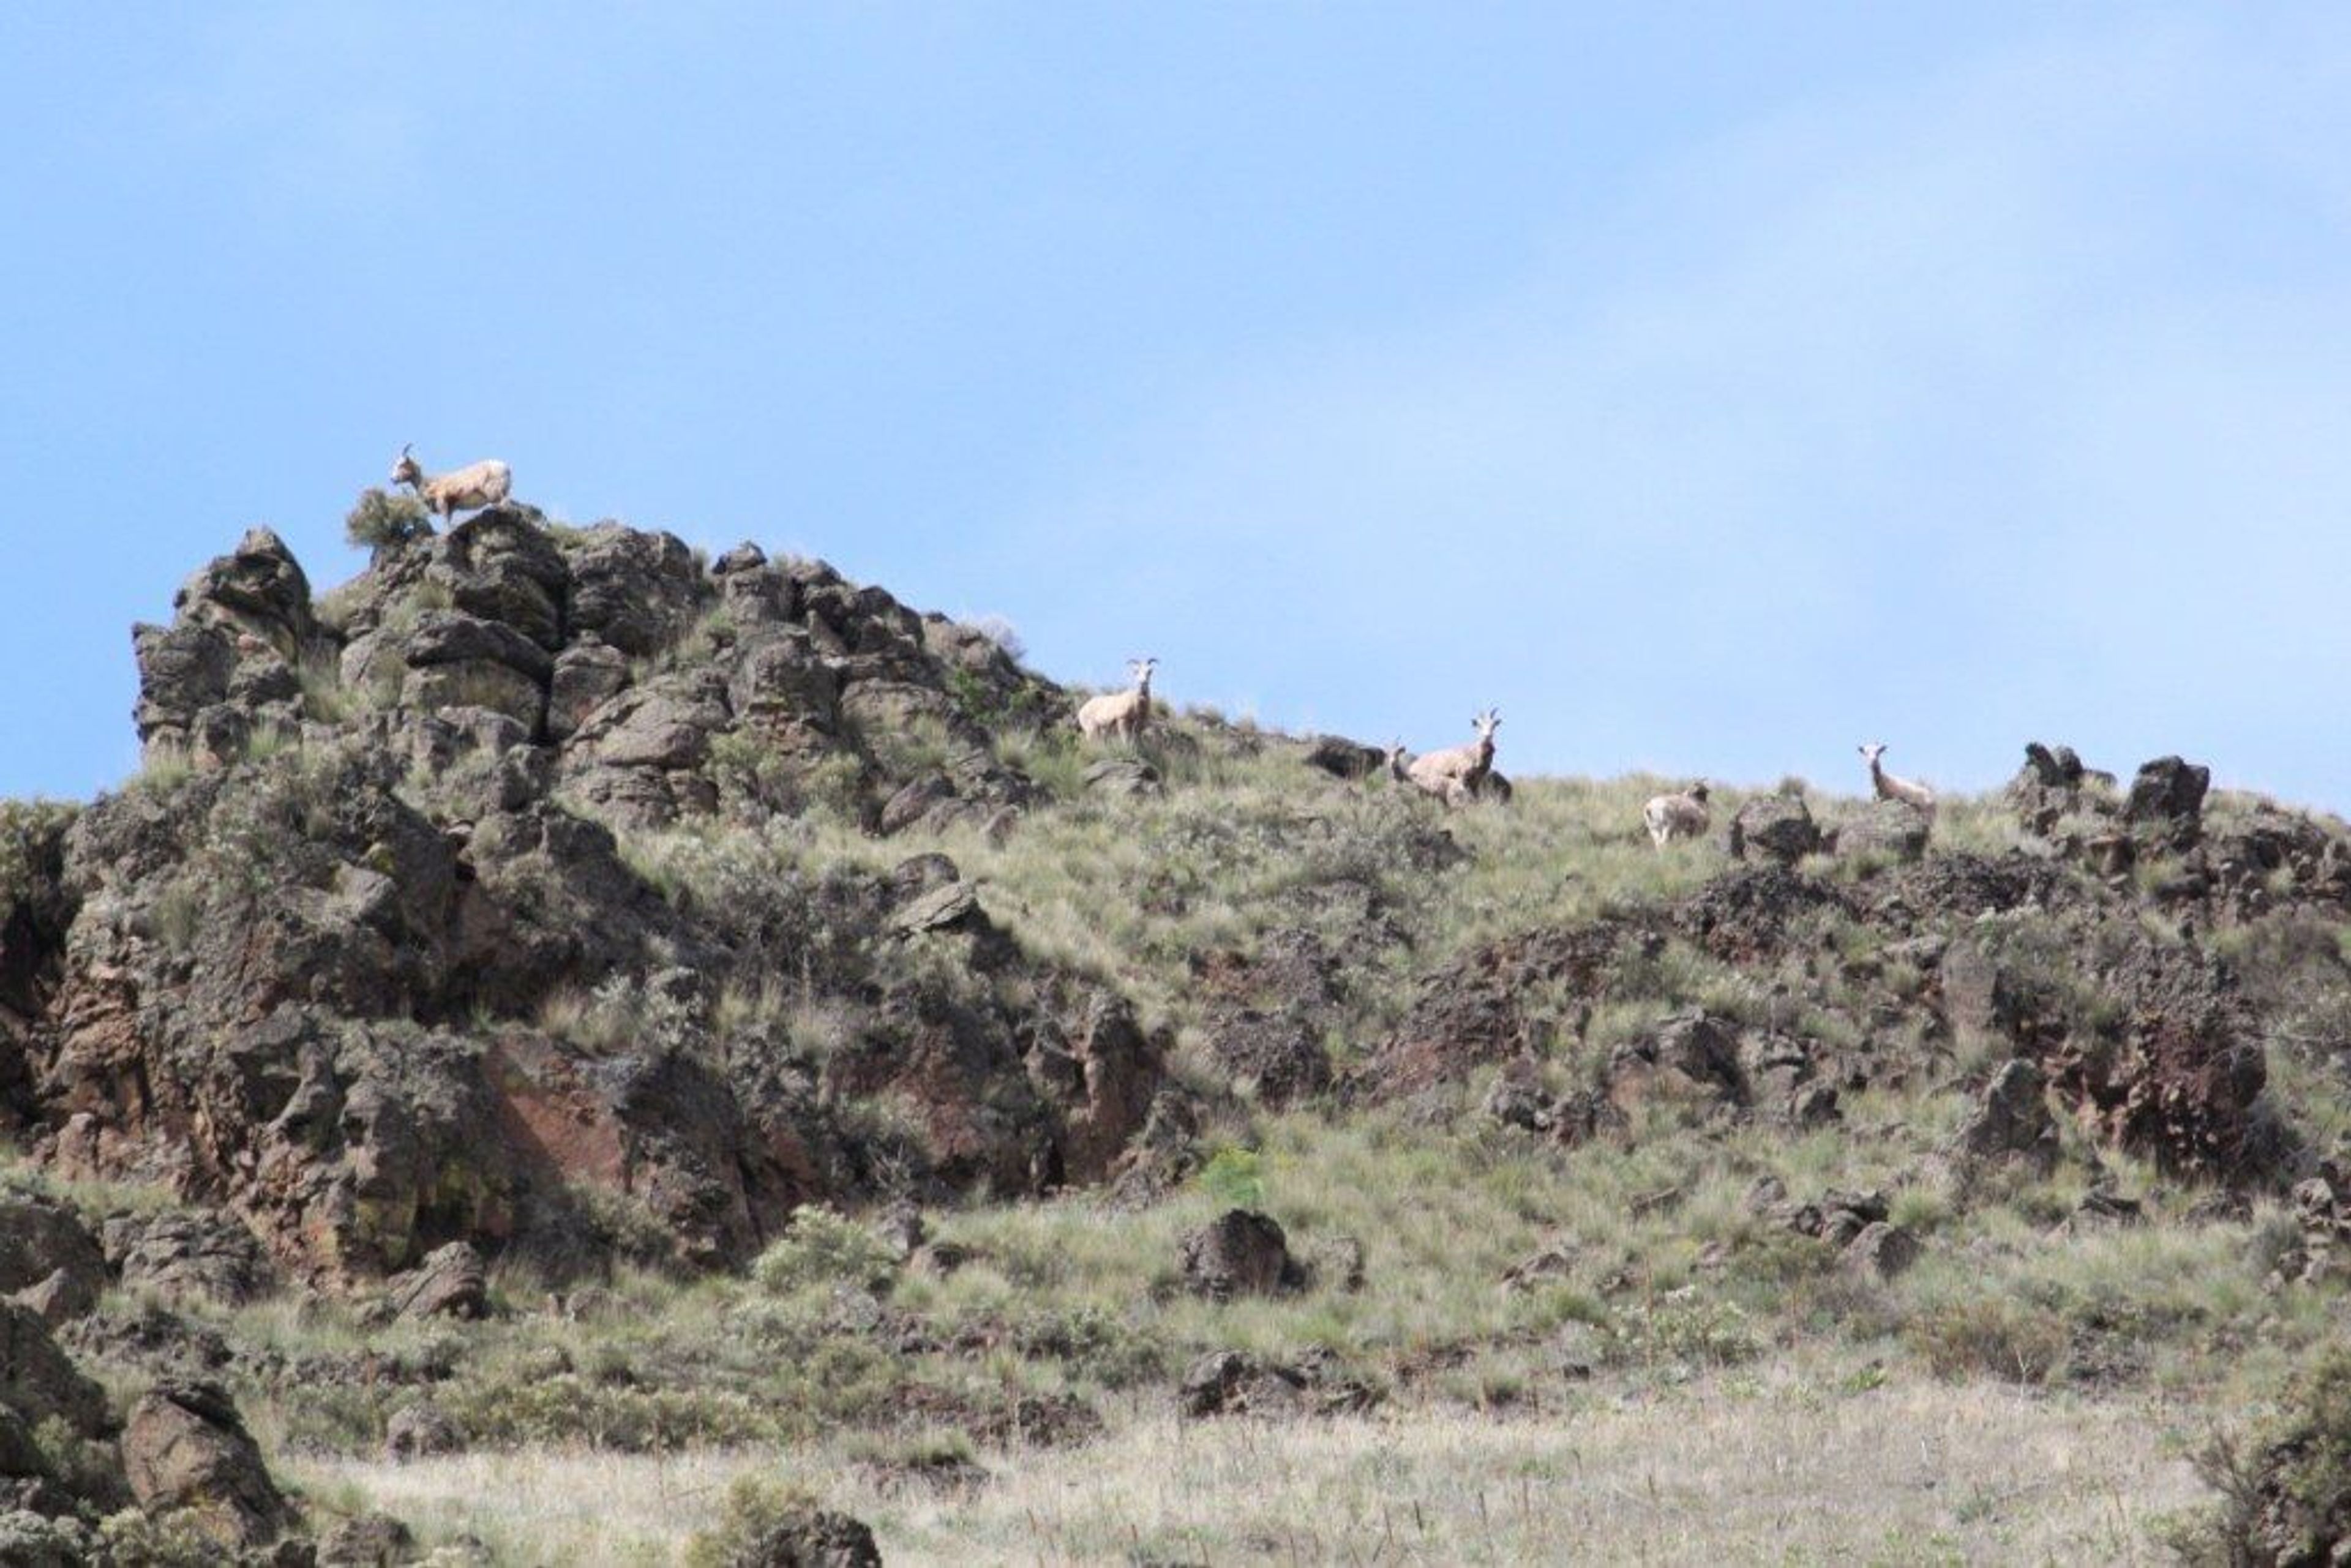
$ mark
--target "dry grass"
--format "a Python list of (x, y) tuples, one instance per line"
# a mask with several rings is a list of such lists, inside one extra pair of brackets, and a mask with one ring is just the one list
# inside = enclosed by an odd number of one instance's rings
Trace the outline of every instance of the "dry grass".
[(1507, 1420), (1432, 1410), (1325, 1422), (1182, 1424), (1164, 1414), (1139, 1416), (1100, 1443), (1071, 1453), (982, 1454), (992, 1479), (974, 1492), (878, 1490), (841, 1454), (720, 1452), (655, 1459), (532, 1451), (396, 1465), (349, 1462), (302, 1466), (300, 1478), (319, 1490), (359, 1488), (435, 1536), (475, 1533), (512, 1563), (664, 1563), (685, 1533), (712, 1521), (733, 1478), (748, 1472), (800, 1483), (872, 1524), (891, 1563), (1699, 1562), (2152, 1562), (2154, 1525), (2200, 1500), (2183, 1451), (2202, 1435), (2193, 1412), (2160, 1405), (2035, 1396), (2001, 1385), (1906, 1381), (1873, 1388), (1865, 1369), (1788, 1363), (1761, 1377), (1725, 1375), (1639, 1397), (1588, 1394), (1571, 1408)]

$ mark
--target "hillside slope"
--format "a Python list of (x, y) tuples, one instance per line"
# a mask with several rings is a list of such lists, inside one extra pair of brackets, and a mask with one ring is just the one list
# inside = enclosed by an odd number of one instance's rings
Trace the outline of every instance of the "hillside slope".
[[(2336, 1312), (2351, 1008), (2351, 839), (2342, 823), (2208, 789), (2202, 768), (2164, 758), (2117, 785), (2038, 745), (2007, 791), (1918, 815), (1799, 788), (1717, 797), (1711, 836), (1657, 853), (1638, 823), (1649, 781), (1519, 780), (1511, 800), (1451, 810), (1388, 784), (1373, 750), (1171, 713), (1139, 747), (1080, 745), (1066, 694), (975, 631), (747, 545), (706, 563), (670, 536), (494, 509), (436, 537), (387, 545), (362, 576), (319, 598), (280, 540), (257, 531), (188, 580), (169, 626), (137, 629), (142, 775), (86, 807), (10, 806), (0, 818), (0, 1103), (22, 1162), (5, 1283), (122, 1395), (193, 1377), (241, 1402), (280, 1465), (404, 1497), (430, 1533), (482, 1535), (493, 1554), (563, 1561), (580, 1538), (483, 1516), (456, 1471), (364, 1469), (379, 1449), (778, 1454), (873, 1519), (886, 1545), (956, 1555), (958, 1517), (1007, 1556), (1044, 1552), (1006, 1507), (922, 1503), (1052, 1471), (1059, 1446), (1135, 1463), (1167, 1420), (1389, 1418), (1433, 1434), (1468, 1417), (1538, 1444), (1577, 1407), (1760, 1375), (1773, 1389), (2062, 1387), (2127, 1414), (2140, 1399), (2214, 1406), (2269, 1390)], [(1217, 1559), (1249, 1542), (1178, 1506), (1068, 1555)], [(51, 1454), (32, 1512), (96, 1529), (127, 1500), (121, 1484), (68, 1488)], [(745, 1492), (732, 1530), (807, 1522), (804, 1504)], [(120, 1445), (119, 1418), (85, 1410), (81, 1441)], [(227, 1531), (248, 1544), (290, 1526), (262, 1510)], [(1338, 1524), (1303, 1556), (1363, 1547)]]

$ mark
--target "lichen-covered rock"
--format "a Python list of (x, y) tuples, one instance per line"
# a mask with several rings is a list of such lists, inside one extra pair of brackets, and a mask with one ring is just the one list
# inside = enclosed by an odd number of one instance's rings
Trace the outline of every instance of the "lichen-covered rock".
[(107, 1260), (98, 1239), (74, 1211), (55, 1201), (28, 1192), (0, 1192), (0, 1292), (32, 1307), (52, 1326), (89, 1310), (109, 1282)]
[(1837, 823), (1834, 850), (1841, 858), (1873, 857), (1914, 862), (1924, 854), (1930, 837), (1931, 821), (1925, 813), (1900, 800), (1875, 800), (1857, 809)]
[(801, 1508), (764, 1527), (729, 1559), (729, 1568), (880, 1568), (883, 1560), (870, 1528), (850, 1515), (827, 1511)]
[(244, 1427), (232, 1401), (217, 1385), (177, 1381), (161, 1385), (138, 1399), (126, 1417), (121, 1440), (123, 1463), (131, 1493), (147, 1511), (184, 1514), (217, 1546), (231, 1550), (274, 1541), (297, 1523), (298, 1518), (271, 1479), (256, 1443)]
[(2210, 779), (2210, 768), (2190, 764), (2175, 754), (2143, 763), (2130, 787), (2125, 808), (2124, 818), (2137, 829), (2183, 850), (2194, 844), (2200, 836), (2202, 810)]
[(1733, 859), (1745, 859), (1750, 852), (1789, 867), (1822, 848), (1822, 835), (1803, 799), (1800, 795), (1773, 793), (1754, 796), (1742, 803), (1732, 817), (1729, 830), (1729, 847)]
[(178, 1304), (242, 1305), (267, 1294), (276, 1285), (275, 1272), (264, 1249), (247, 1228), (230, 1216), (214, 1211), (193, 1209), (145, 1216), (127, 1215), (109, 1219), (104, 1231), (106, 1254), (126, 1287)]
[(423, 1401), (395, 1411), (386, 1422), (384, 1450), (386, 1458), (402, 1461), (461, 1452), (465, 1446), (463, 1434), (449, 1416), (437, 1406)]
[(1261, 1213), (1236, 1207), (1184, 1237), (1179, 1261), (1187, 1287), (1196, 1293), (1222, 1301), (1241, 1295), (1270, 1295), (1301, 1288), (1305, 1281), (1304, 1269), (1289, 1253), (1286, 1237), (1279, 1222)]
[(489, 1310), (485, 1263), (477, 1250), (465, 1241), (453, 1241), (427, 1254), (416, 1268), (395, 1277), (388, 1283), (386, 1303), (394, 1317), (405, 1320), (441, 1317), (469, 1319), (485, 1317)]
[(2055, 1167), (2061, 1150), (2058, 1128), (2045, 1101), (2046, 1077), (2033, 1061), (2016, 1058), (2001, 1065), (1985, 1089), (1979, 1109), (1961, 1131), (1959, 1144), (1965, 1154), (1978, 1160), (2017, 1159), (2045, 1174)]

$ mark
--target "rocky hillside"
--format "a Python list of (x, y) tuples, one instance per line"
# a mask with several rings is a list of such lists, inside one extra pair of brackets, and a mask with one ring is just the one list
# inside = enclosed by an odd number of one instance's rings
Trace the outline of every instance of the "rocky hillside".
[[(978, 632), (747, 545), (706, 563), (672, 536), (491, 509), (442, 535), (386, 544), (362, 575), (321, 598), (277, 538), (256, 530), (181, 589), (171, 624), (136, 629), (141, 776), (85, 807), (8, 806), (0, 819), (0, 1108), (24, 1166), (0, 1238), (14, 1343), (0, 1456), (17, 1504), (73, 1551), (166, 1552), (156, 1519), (246, 1552), (299, 1528), (231, 1399), (260, 1400), (293, 1453), (587, 1441), (659, 1448), (786, 1440), (845, 1423), (1008, 1446), (1088, 1441), (1144, 1396), (1191, 1413), (1337, 1414), (1512, 1381), (1522, 1389), (1810, 1343), (1900, 1344), (1933, 1371), (2123, 1380), (2165, 1336), (2249, 1332), (2217, 1303), (2168, 1320), (1985, 1317), (2003, 1270), (2056, 1266), (2013, 1245), (2018, 1225), (2234, 1227), (2262, 1233), (2262, 1281), (2324, 1295), (2351, 1214), (2351, 841), (2342, 823), (2211, 790), (2203, 768), (2167, 757), (2117, 783), (2040, 744), (2005, 792), (1923, 817), (1794, 788), (1719, 800), (1710, 841), (1656, 854), (1637, 829), (1641, 786), (1540, 780), (1454, 813), (1386, 786), (1375, 750), (1173, 715), (1142, 747), (1078, 746), (1066, 695)], [(701, 1278), (719, 1293), (622, 1314), (653, 1368), (589, 1380), (577, 1341), (543, 1342), (528, 1305)], [(296, 1354), (249, 1315), (292, 1300), (367, 1346)], [(1659, 1328), (1658, 1276), (1766, 1329)], [(225, 1456), (193, 1481), (139, 1469), (175, 1421)], [(446, 1320), (493, 1324), (430, 1352), (400, 1337)], [(115, 1386), (111, 1400), (51, 1342), (54, 1331)], [(295, 1391), (322, 1380), (350, 1392), (304, 1411)]]

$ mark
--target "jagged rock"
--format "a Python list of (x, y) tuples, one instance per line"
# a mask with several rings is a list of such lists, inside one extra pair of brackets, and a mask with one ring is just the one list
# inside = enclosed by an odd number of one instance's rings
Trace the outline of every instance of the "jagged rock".
[(233, 1361), (235, 1355), (225, 1338), (217, 1331), (151, 1301), (128, 1309), (102, 1309), (74, 1320), (60, 1331), (60, 1339), (82, 1357), (136, 1368), (159, 1378), (202, 1378), (221, 1374)]
[(1355, 780), (1373, 775), (1385, 767), (1385, 754), (1376, 747), (1366, 746), (1337, 737), (1323, 736), (1312, 737), (1301, 759), (1304, 765), (1343, 779)]
[(571, 578), (564, 559), (549, 536), (517, 507), (491, 507), (457, 525), (432, 541), (424, 577), (462, 612), (513, 628), (550, 653), (563, 643), (563, 607)]
[(413, 1532), (402, 1521), (388, 1514), (371, 1511), (340, 1521), (318, 1542), (316, 1568), (402, 1568), (423, 1559)]
[(1842, 858), (1870, 856), (1912, 862), (1925, 854), (1932, 824), (1926, 814), (1899, 800), (1875, 800), (1861, 807), (1840, 821), (1835, 833), (1835, 852)]
[(512, 626), (455, 612), (426, 612), (402, 644), (402, 659), (413, 670), (447, 665), (497, 664), (520, 674), (535, 686), (543, 685), (551, 677), (553, 660), (543, 648)]
[(132, 1406), (124, 1424), (120, 1448), (131, 1493), (150, 1511), (183, 1511), (214, 1543), (229, 1550), (274, 1541), (296, 1523), (296, 1515), (270, 1478), (256, 1443), (245, 1429), (228, 1396), (215, 1384), (182, 1382), (162, 1385), (141, 1397)]
[(2070, 789), (2078, 789), (2085, 780), (2085, 769), (2078, 755), (2072, 747), (2062, 744), (2052, 747), (2038, 742), (2028, 742), (2024, 748), (2027, 759), (2026, 768), (2035, 781), (2045, 788)]
[(893, 836), (923, 822), (940, 808), (957, 801), (954, 787), (944, 774), (931, 773), (908, 782), (893, 792), (882, 807), (877, 821), (877, 831), (883, 837)]
[(69, 1207), (36, 1195), (12, 1191), (0, 1194), (0, 1292), (32, 1307), (52, 1326), (81, 1314), (93, 1305), (108, 1282), (107, 1260), (98, 1240)]
[(30, 1431), (51, 1418), (60, 1421), (77, 1436), (93, 1439), (108, 1434), (111, 1425), (103, 1389), (78, 1370), (55, 1341), (38, 1313), (16, 1301), (0, 1301), (0, 1404)]
[(592, 713), (628, 686), (631, 677), (627, 655), (597, 639), (583, 638), (567, 646), (552, 662), (545, 721), (549, 738), (561, 742), (574, 735)]
[(1745, 859), (1750, 847), (1761, 856), (1789, 867), (1822, 848), (1822, 835), (1804, 800), (1798, 795), (1774, 793), (1756, 796), (1743, 802), (1732, 817), (1729, 830), (1729, 849), (1734, 859)]
[(2016, 1058), (2001, 1066), (1986, 1088), (1979, 1109), (1960, 1133), (1959, 1145), (1965, 1154), (1977, 1159), (2020, 1158), (2044, 1174), (2053, 1169), (2062, 1153), (2058, 1128), (2046, 1103), (2047, 1078), (2032, 1061)]
[(1293, 1363), (1278, 1362), (1228, 1349), (1199, 1356), (1186, 1371), (1179, 1388), (1179, 1406), (1186, 1416), (1196, 1419), (1228, 1416), (1342, 1415), (1361, 1412), (1378, 1403), (1377, 1392), (1360, 1380), (1346, 1375), (1326, 1351), (1311, 1351)]
[(647, 657), (675, 642), (705, 604), (710, 591), (690, 549), (673, 534), (635, 530), (606, 523), (590, 530), (567, 554), (571, 578), (568, 611), (568, 626), (597, 635), (602, 642), (627, 655)]
[(305, 573), (281, 538), (267, 528), (256, 528), (245, 534), (232, 554), (214, 559), (183, 582), (174, 600), (175, 613), (185, 622), (216, 628), (235, 638), (239, 632), (256, 639), (282, 661), (298, 658), (311, 642), (315, 630), (310, 588)]
[(1199, 1112), (1191, 1094), (1164, 1086), (1150, 1102), (1144, 1124), (1113, 1165), (1113, 1196), (1123, 1207), (1140, 1207), (1161, 1198), (1196, 1171), (1201, 1166)]
[(804, 1508), (765, 1528), (729, 1560), (729, 1568), (879, 1568), (883, 1561), (870, 1528), (848, 1514)]
[(2188, 763), (2178, 756), (2168, 756), (2142, 764), (2129, 789), (2124, 813), (2126, 821), (2179, 849), (2192, 846), (2200, 836), (2202, 806), (2210, 785), (2210, 768)]
[(1179, 1261), (1187, 1287), (1197, 1294), (1223, 1301), (1238, 1295), (1270, 1295), (1301, 1288), (1305, 1282), (1304, 1270), (1290, 1257), (1282, 1228), (1270, 1217), (1255, 1211), (1235, 1208), (1184, 1237)]
[(1251, 1009), (1239, 1009), (1218, 1018), (1207, 1045), (1211, 1054), (1242, 1091), (1270, 1108), (1282, 1108), (1329, 1090), (1334, 1079), (1331, 1059), (1317, 1030), (1307, 1020), (1293, 1014), (1270, 1014)]
[(1902, 1228), (1881, 1220), (1866, 1225), (1847, 1246), (1844, 1260), (1848, 1265), (1883, 1281), (1893, 1279), (1916, 1263), (1922, 1249), (1916, 1237)]
[(1744, 1106), (1753, 1102), (1742, 1061), (1740, 1039), (1732, 1025), (1700, 1011), (1679, 1013), (1663, 1020), (1650, 1036), (1617, 1050), (1607, 1066), (1607, 1097), (1619, 1109), (1629, 1113), (1635, 1104), (1653, 1099)]
[(1160, 793), (1163, 787), (1158, 770), (1146, 761), (1133, 758), (1106, 758), (1089, 764), (1081, 777), (1085, 789), (1118, 796), (1142, 796)]
[(769, 720), (789, 719), (808, 724), (830, 735), (839, 727), (841, 685), (839, 674), (819, 656), (804, 636), (768, 637), (750, 645), (743, 653), (731, 678), (728, 694), (732, 707), (739, 716)]
[(266, 1254), (250, 1231), (227, 1215), (207, 1210), (183, 1210), (149, 1216), (121, 1216), (108, 1219), (104, 1233), (107, 1260), (119, 1270), (124, 1287), (153, 1294), (176, 1304), (204, 1302), (225, 1306), (237, 1306), (268, 1294), (277, 1282)]
[(897, 933), (909, 936), (970, 924), (980, 910), (976, 884), (959, 880), (916, 894), (891, 914), (891, 927)]
[(1577, 1260), (1572, 1244), (1562, 1243), (1548, 1246), (1529, 1256), (1505, 1271), (1501, 1281), (1506, 1289), (1522, 1291), (1567, 1282), (1573, 1278)]
[(1561, 1021), (1531, 1006), (1530, 999), (1561, 992), (1598, 999), (1603, 998), (1624, 962), (1663, 950), (1664, 938), (1643, 925), (1605, 917), (1589, 925), (1544, 929), (1512, 936), (1480, 948), (1424, 979), (1402, 1024), (1363, 1067), (1356, 1080), (1365, 1092), (1384, 1098), (1407, 1096), (1499, 1062), (1546, 1054)]
[(389, 1281), (385, 1302), (399, 1319), (422, 1319), (439, 1316), (470, 1319), (486, 1316), (489, 1311), (485, 1266), (479, 1252), (466, 1242), (455, 1240), (430, 1252), (417, 1268)]
[(14, 1292), (11, 1299), (37, 1312), (48, 1325), (57, 1326), (86, 1314), (95, 1306), (101, 1293), (101, 1285), (86, 1275), (74, 1273), (62, 1267), (33, 1285)]
[(462, 1452), (465, 1448), (464, 1437), (455, 1423), (438, 1406), (426, 1402), (408, 1406), (393, 1413), (386, 1423), (384, 1450), (386, 1458), (396, 1462)]
[(768, 558), (764, 550), (754, 542), (746, 541), (725, 551), (713, 561), (710, 569), (712, 576), (722, 577), (758, 570), (767, 565)]

